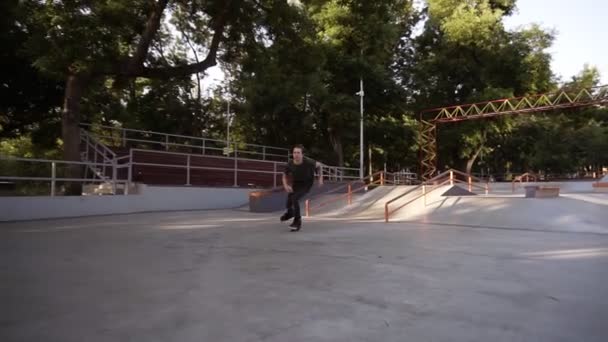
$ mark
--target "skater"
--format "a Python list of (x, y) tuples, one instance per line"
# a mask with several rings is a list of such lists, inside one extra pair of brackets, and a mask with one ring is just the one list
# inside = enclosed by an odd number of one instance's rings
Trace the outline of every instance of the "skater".
[[(323, 185), (322, 164), (311, 159), (304, 157), (304, 147), (301, 145), (296, 145), (293, 149), (293, 160), (289, 161), (285, 169), (282, 179), (284, 189), (288, 193), (286, 207), (286, 211), (280, 218), (281, 222), (294, 218), (293, 222), (290, 226), (292, 232), (296, 232), (300, 230), (302, 224), (299, 201), (303, 196), (307, 194), (313, 185), (314, 181), (314, 176), (315, 170), (319, 170), (319, 185)], [(291, 177), (291, 186), (288, 181), (288, 177)]]

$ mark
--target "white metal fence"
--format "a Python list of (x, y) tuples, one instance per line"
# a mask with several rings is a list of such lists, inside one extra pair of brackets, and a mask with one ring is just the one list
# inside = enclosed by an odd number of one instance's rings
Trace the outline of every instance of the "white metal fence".
[[(273, 164), (273, 170), (258, 170), (239, 167), (239, 161), (244, 161), (248, 159), (239, 159), (236, 154), (233, 158), (218, 157), (233, 160), (233, 167), (228, 168), (224, 167), (196, 166), (191, 164), (191, 159), (197, 155), (173, 152), (131, 149), (129, 155), (114, 158), (110, 160), (105, 159), (101, 162), (89, 161), (82, 162), (44, 159), (22, 158), (6, 156), (0, 156), (0, 160), (6, 166), (6, 163), (21, 164), (25, 163), (28, 167), (19, 167), (15, 165), (11, 167), (0, 167), (0, 180), (9, 181), (20, 181), (45, 182), (50, 184), (50, 196), (58, 195), (57, 183), (74, 182), (85, 184), (101, 184), (106, 183), (111, 185), (112, 194), (117, 194), (118, 186), (123, 186), (123, 194), (128, 194), (130, 185), (133, 181), (133, 171), (135, 166), (151, 166), (167, 168), (176, 168), (184, 171), (186, 178), (185, 186), (191, 185), (191, 175), (193, 170), (208, 170), (223, 171), (233, 174), (234, 180), (233, 186), (239, 186), (239, 173), (243, 172), (273, 175), (273, 188), (282, 185), (278, 179), (284, 170), (284, 162), (252, 160), (251, 161)], [(138, 162), (134, 160), (133, 153), (138, 151), (149, 153), (157, 153), (163, 155), (179, 155), (186, 158), (184, 164)], [(358, 169), (322, 166), (321, 170), (324, 179), (331, 181), (345, 181), (358, 179)], [(83, 177), (65, 177), (67, 173), (65, 169), (70, 166), (78, 166), (82, 168)], [(24, 170), (30, 170), (30, 174), (18, 175), (16, 170)], [(120, 171), (126, 169), (125, 175)], [(99, 148), (95, 151), (104, 150)], [(57, 170), (61, 168), (61, 173)]]
[[(232, 173), (234, 178), (233, 186), (239, 186), (239, 172), (266, 174), (273, 175), (273, 187), (278, 186), (277, 176), (283, 173), (283, 169), (290, 156), (288, 149), (252, 144), (226, 144), (226, 141), (154, 132), (95, 125), (95, 126), (85, 124), (81, 126), (102, 132), (98, 133), (80, 129), (81, 161), (70, 161), (13, 157), (0, 155), (0, 161), (15, 163), (26, 163), (28, 167), (16, 168), (0, 168), (0, 180), (9, 181), (36, 181), (49, 183), (51, 196), (57, 195), (57, 184), (61, 182), (77, 182), (85, 184), (107, 183), (111, 185), (112, 194), (116, 194), (118, 186), (124, 185), (124, 194), (128, 194), (130, 185), (133, 181), (133, 170), (135, 166), (150, 166), (183, 169), (186, 177), (185, 185), (191, 185), (191, 174), (193, 170), (212, 170)], [(323, 178), (330, 181), (345, 181), (359, 179), (359, 168), (353, 168), (322, 165)], [(162, 155), (186, 157), (184, 164), (158, 163), (143, 162), (134, 160), (133, 152), (157, 153)], [(191, 159), (200, 155), (230, 160), (234, 163), (232, 167), (191, 166)], [(273, 163), (273, 171), (239, 168), (239, 161), (254, 161), (258, 163)], [(82, 168), (82, 178), (63, 177), (62, 172), (58, 173), (58, 167), (69, 167), (78, 166)], [(106, 145), (107, 143), (128, 148), (128, 155), (120, 156)], [(144, 147), (155, 146), (162, 146), (161, 150), (134, 148), (131, 143), (143, 143)], [(18, 174), (18, 170), (28, 169), (33, 175)], [(186, 148), (187, 152), (170, 150), (174, 147)]]
[[(57, 184), (69, 182), (86, 183), (110, 183), (112, 187), (112, 192), (116, 194), (117, 185), (121, 184), (125, 185), (125, 194), (128, 194), (128, 186), (129, 181), (126, 179), (117, 179), (119, 169), (124, 168), (129, 168), (131, 165), (119, 165), (115, 163), (98, 163), (55, 160), (27, 158), (23, 158), (4, 156), (0, 156), (0, 160), (4, 165), (0, 169), (0, 180), (9, 181), (19, 181), (42, 182), (50, 184), (50, 195), (53, 196), (57, 195)], [(79, 178), (67, 177), (66, 168), (71, 166), (102, 168), (109, 168), (112, 170), (110, 179), (104, 179), (97, 177), (90, 178), (86, 177)], [(30, 173), (30, 175), (16, 175), (9, 169), (23, 169), (14, 164), (23, 163), (29, 165), (24, 169), (29, 169), (32, 172), (21, 172), (24, 173)], [(7, 163), (12, 163), (11, 167), (7, 167)], [(12, 174), (3, 174), (9, 172)]]

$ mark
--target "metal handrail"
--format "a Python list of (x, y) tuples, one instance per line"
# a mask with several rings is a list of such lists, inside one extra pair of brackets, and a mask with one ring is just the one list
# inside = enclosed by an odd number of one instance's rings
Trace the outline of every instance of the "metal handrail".
[(84, 129), (80, 129), (81, 138), (83, 135), (88, 138), (94, 142), (95, 142), (95, 145), (91, 144), (91, 142), (89, 141), (86, 142), (92, 147), (96, 149), (96, 145), (101, 147), (102, 148), (104, 153), (107, 153), (114, 158), (115, 156), (116, 158), (116, 153), (109, 148), (104, 144), (100, 142), (91, 134), (85, 130)]
[(11, 156), (0, 155), (0, 160), (18, 161), (33, 162), (44, 162), (46, 163), (51, 162), (57, 164), (66, 164), (89, 165), (93, 165), (105, 167), (110, 167), (114, 165), (111, 163), (102, 163), (75, 161), (70, 161), (50, 159), (30, 158), (15, 157)]
[(538, 181), (538, 177), (536, 174), (529, 172), (527, 172), (513, 178), (512, 183), (512, 192), (515, 192), (517, 182), (520, 182), (520, 185), (523, 181), (523, 178), (526, 177), (526, 182), (529, 182), (529, 179), (533, 177), (534, 181)]
[[(80, 127), (80, 140), (86, 144), (86, 148), (85, 157), (87, 161), (91, 161), (91, 159), (88, 154), (90, 148), (92, 149), (94, 154), (92, 161), (96, 162), (97, 162), (97, 157), (99, 154), (104, 162), (109, 162), (113, 164), (116, 162), (116, 153), (110, 149), (104, 144), (99, 141), (95, 138), (88, 132)], [(107, 181), (109, 177), (106, 174), (106, 169), (97, 170), (93, 167), (91, 165), (87, 165), (87, 168), (91, 171), (93, 175), (99, 176), (102, 180)], [(113, 176), (115, 172), (113, 168)]]
[[(422, 197), (425, 196), (451, 181), (447, 179), (438, 184), (428, 185), (421, 185), (418, 187), (407, 192), (398, 198), (397, 199), (401, 198), (408, 194), (412, 193), (413, 191), (421, 188), (423, 191), (423, 193), (419, 195), (389, 212), (388, 205), (390, 203), (385, 203), (385, 222), (389, 222), (390, 215)], [(426, 192), (426, 186), (434, 187), (430, 191)]]
[[(427, 196), (426, 190), (426, 186), (435, 186), (439, 187), (448, 183), (451, 185), (455, 182), (459, 182), (466, 183), (453, 177), (454, 173), (462, 175), (468, 177), (468, 182), (470, 189), (473, 185), (472, 179), (482, 180), (478, 178), (457, 170), (449, 169), (434, 177), (424, 182), (412, 189), (393, 198), (385, 203), (385, 222), (389, 222), (390, 215), (391, 215), (408, 204), (418, 199), (423, 196)], [(410, 201), (399, 207), (391, 211), (389, 209), (389, 205), (394, 202), (403, 197), (408, 195), (413, 192), (422, 189), (423, 193)], [(432, 184), (441, 179), (447, 175), (449, 175), (448, 179), (443, 181), (438, 184)], [(489, 190), (489, 186), (487, 182), (485, 188), (482, 188), (486, 191), (486, 195)], [(435, 188), (428, 192), (432, 192), (437, 188)], [(478, 187), (480, 186), (474, 185)]]
[[(19, 161), (34, 163), (50, 163), (51, 169), (51, 177), (32, 177), (8, 176), (0, 175), (0, 179), (9, 180), (40, 181), (48, 181), (51, 183), (50, 196), (55, 196), (56, 192), (56, 182), (79, 182), (83, 183), (88, 182), (94, 183), (99, 182), (104, 183), (109, 181), (112, 185), (112, 193), (116, 194), (116, 184), (129, 184), (129, 180), (120, 180), (116, 179), (117, 169), (121, 168), (130, 167), (130, 165), (117, 166), (116, 163), (105, 163), (70, 161), (49, 159), (27, 158), (0, 155), (0, 160)], [(74, 165), (83, 165), (91, 167), (92, 166), (111, 167), (113, 176), (111, 180), (105, 179), (87, 178), (57, 177), (57, 164)], [(128, 194), (128, 187), (126, 185), (124, 195)]]
[[(82, 123), (81, 126), (86, 127), (97, 127), (110, 130), (124, 132), (130, 132), (139, 133), (169, 137), (183, 138), (195, 140), (204, 141), (218, 142), (223, 144), (227, 144), (227, 140), (206, 138), (201, 137), (189, 136), (177, 134), (165, 133), (153, 131), (141, 130), (126, 128), (109, 126), (105, 125), (96, 125), (92, 124)], [(289, 152), (289, 149), (278, 147), (264, 145), (245, 143), (244, 146), (252, 146), (265, 148), (279, 150)], [(126, 139), (125, 135), (121, 135), (121, 139)], [(153, 140), (150, 140), (146, 142), (157, 142)], [(166, 142), (159, 142), (163, 144)]]
[[(339, 187), (343, 189), (344, 186), (348, 187), (348, 193), (338, 196), (337, 197), (315, 205), (314, 207), (318, 208), (330, 203), (335, 202), (343, 197), (347, 197), (347, 203), (350, 204), (352, 203), (352, 193), (356, 192), (365, 188), (371, 185), (384, 185), (383, 171), (378, 171), (359, 180), (364, 183), (368, 178), (370, 181), (370, 183), (366, 183), (359, 187), (354, 190), (352, 188), (352, 181), (341, 187)], [(310, 207), (311, 200), (307, 199), (305, 202), (305, 214), (308, 218), (310, 216), (310, 212), (311, 206)], [(376, 181), (372, 181), (375, 175), (380, 175), (380, 178)], [(321, 194), (326, 194), (335, 192), (338, 190), (333, 188), (333, 191), (326, 192)]]

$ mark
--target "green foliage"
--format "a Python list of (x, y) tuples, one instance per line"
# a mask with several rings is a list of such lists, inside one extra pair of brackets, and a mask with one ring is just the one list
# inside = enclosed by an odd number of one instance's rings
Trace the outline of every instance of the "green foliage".
[[(48, 1), (3, 1), (0, 32), (2, 76), (0, 91), (0, 133), (3, 154), (49, 157), (60, 147), (61, 112), (66, 74), (89, 74), (80, 103), (81, 121), (189, 135), (225, 138), (227, 100), (237, 117), (231, 129), (232, 138), (242, 142), (284, 146), (305, 143), (312, 156), (327, 163), (359, 167), (359, 80), (364, 79), (365, 143), (372, 148), (374, 169), (382, 168), (385, 162), (390, 169), (416, 168), (418, 160), (417, 114), (422, 109), (558, 90), (558, 81), (551, 71), (549, 52), (556, 34), (534, 25), (508, 32), (501, 21), (515, 9), (516, 0), (427, 0), (419, 11), (411, 0), (306, 0), (298, 1), (246, 0), (232, 2), (217, 58), (227, 75), (226, 87), (205, 89), (205, 71), (160, 78), (124, 76), (125, 63), (136, 51), (154, 2), (140, 0)], [(493, 172), (524, 171), (566, 172), (597, 169), (608, 164), (606, 159), (608, 115), (604, 108), (590, 108), (516, 117), (506, 117), (441, 126), (438, 133), (440, 166), (484, 168)], [(227, 2), (214, 0), (169, 1), (140, 68), (168, 68), (200, 62), (207, 56), (217, 21)], [(599, 73), (595, 67), (585, 66), (581, 73), (562, 85), (563, 89), (571, 90), (598, 85)]]

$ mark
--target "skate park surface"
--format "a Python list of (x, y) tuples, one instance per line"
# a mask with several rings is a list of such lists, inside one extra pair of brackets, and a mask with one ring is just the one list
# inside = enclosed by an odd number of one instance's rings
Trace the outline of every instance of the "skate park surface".
[(244, 209), (148, 213), (5, 223), (0, 223), (0, 341), (488, 341), (608, 341), (608, 193), (593, 193), (589, 182), (559, 183), (562, 191), (559, 198), (524, 198), (521, 186), (512, 193), (511, 184), (492, 185), (489, 195), (441, 197), (451, 186), (440, 187), (425, 198), (402, 198), (408, 205), (391, 215), (391, 222), (384, 223), (384, 202), (414, 187), (381, 187), (355, 197), (351, 206), (344, 206), (344, 197), (319, 209), (314, 206), (325, 198), (311, 200), (311, 218), (305, 218), (302, 232), (290, 233), (275, 213), (251, 213)]

